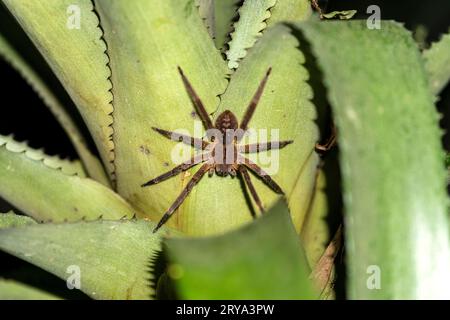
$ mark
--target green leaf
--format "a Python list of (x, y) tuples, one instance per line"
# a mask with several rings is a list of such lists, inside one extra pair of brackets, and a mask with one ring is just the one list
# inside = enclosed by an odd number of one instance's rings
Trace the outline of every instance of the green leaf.
[[(108, 45), (111, 61), (113, 88), (115, 99), (115, 111), (114, 138), (117, 149), (116, 166), (119, 193), (153, 220), (159, 220), (162, 214), (176, 198), (181, 190), (186, 179), (183, 174), (148, 188), (140, 187), (143, 183), (159, 175), (175, 166), (172, 160), (172, 153), (177, 144), (163, 137), (150, 128), (154, 127), (170, 130), (184, 129), (192, 133), (196, 127), (201, 127), (200, 122), (192, 118), (194, 109), (176, 67), (181, 66), (209, 111), (214, 112), (219, 102), (218, 95), (224, 92), (227, 82), (225, 77), (228, 70), (213, 42), (207, 33), (193, 1), (181, 0), (156, 1), (138, 0), (131, 2), (107, 0), (97, 2)], [(195, 135), (203, 135), (202, 131), (198, 129)], [(177, 225), (176, 219), (171, 219), (170, 223)], [(187, 229), (183, 224), (180, 229)]]
[(307, 19), (311, 14), (311, 8), (308, 0), (246, 0), (238, 11), (239, 19), (234, 25), (234, 30), (231, 34), (231, 40), (228, 44), (229, 49), (226, 53), (228, 61), (228, 65), (230, 69), (237, 69), (240, 61), (246, 56), (248, 49), (252, 48), (255, 43), (265, 30), (267, 26), (271, 26), (283, 21), (302, 21)]
[(0, 213), (0, 229), (5, 228), (17, 227), (36, 223), (34, 220), (26, 216), (22, 216), (18, 215), (11, 211), (12, 212), (4, 213)]
[(279, 22), (288, 21), (292, 22), (305, 21), (311, 16), (312, 12), (310, 2), (309, 0), (277, 0), (276, 4), (271, 10), (271, 15), (267, 22), (268, 26), (272, 26)]
[(229, 36), (229, 34), (232, 30), (233, 19), (237, 16), (237, 11), (240, 0), (217, 0), (214, 2), (215, 8), (215, 39), (214, 39), (216, 47), (221, 50), (223, 50)]
[(301, 238), (309, 264), (313, 268), (322, 256), (327, 246), (330, 236), (330, 234), (327, 222), (328, 211), (329, 211), (327, 200), (327, 194), (325, 193), (326, 183), (325, 173), (321, 170), (318, 171), (315, 186), (315, 190), (311, 202), (311, 206), (307, 213), (302, 229), (300, 233)]
[(150, 299), (154, 293), (152, 287), (151, 258), (160, 248), (160, 238), (171, 234), (166, 228), (155, 234), (151, 232), (155, 225), (145, 221), (128, 220), (122, 221), (107, 221), (101, 220), (97, 221), (60, 224), (41, 224), (0, 230), (0, 248), (5, 251), (40, 267), (56, 275), (62, 279), (70, 281), (69, 277), (79, 271), (81, 290), (92, 298), (99, 299)]
[[(173, 203), (194, 170), (145, 189), (141, 188), (141, 184), (171, 169), (175, 143), (164, 138), (150, 129), (154, 126), (168, 130), (184, 129), (198, 137), (203, 134), (198, 118), (192, 119), (193, 107), (175, 67), (181, 66), (204, 102), (209, 112), (216, 111), (219, 103), (218, 95), (224, 92), (227, 83), (224, 78), (227, 68), (208, 36), (192, 2), (186, 2), (185, 6), (169, 1), (156, 5), (151, 1), (134, 1), (132, 7), (119, 1), (99, 1), (97, 5), (108, 42), (113, 74), (115, 105), (115, 140), (118, 151), (116, 161), (119, 193), (153, 220), (159, 220), (163, 212)], [(314, 122), (316, 115), (314, 108), (310, 101), (312, 93), (307, 83), (308, 73), (301, 65), (305, 60), (297, 47), (298, 43), (285, 26), (268, 33), (242, 62), (244, 70), (233, 75), (227, 92), (221, 97), (219, 112), (215, 112), (214, 118), (227, 107), (241, 118), (262, 77), (271, 64), (274, 68), (266, 90), (250, 126), (254, 128), (278, 129), (283, 125), (280, 138), (295, 140), (296, 147), (290, 146), (281, 151), (280, 172), (275, 177), (287, 193), (295, 216), (296, 225), (299, 229), (313, 189), (317, 157), (313, 150), (318, 137), (317, 127)], [(251, 219), (251, 214), (239, 181), (215, 176), (210, 178), (205, 177), (189, 196), (169, 223), (186, 233), (200, 235), (224, 232)], [(255, 181), (267, 208), (276, 201), (277, 196), (259, 181)], [(284, 81), (288, 75), (291, 79), (287, 85)], [(182, 52), (178, 50), (179, 46), (187, 49)], [(199, 30), (194, 38), (192, 30)], [(131, 82), (136, 85), (130, 87), (126, 84)], [(294, 162), (293, 169), (287, 167)]]
[[(111, 127), (113, 120), (111, 114), (113, 110), (111, 102), (113, 98), (111, 93), (110, 70), (107, 65), (109, 57), (105, 54), (106, 46), (102, 38), (102, 33), (97, 16), (93, 11), (93, 6), (91, 0), (52, 0), (46, 1), (2, 0), (44, 57), (77, 106), (93, 137), (105, 166), (109, 173), (113, 174), (114, 146), (111, 137), (113, 131)], [(76, 29), (76, 21), (79, 12), (80, 28)]]
[(85, 177), (86, 175), (84, 169), (79, 161), (73, 161), (62, 159), (57, 156), (50, 156), (44, 153), (44, 151), (40, 149), (33, 149), (28, 146), (25, 142), (19, 142), (15, 140), (12, 136), (6, 136), (0, 135), (0, 147), (4, 147), (5, 150), (11, 153), (20, 154), (31, 160), (43, 162), (42, 163), (49, 168), (56, 169), (60, 169), (64, 174), (69, 175), (77, 175), (81, 177)]
[(196, 5), (198, 8), (200, 17), (202, 18), (205, 25), (211, 38), (214, 39), (215, 35), (215, 15), (214, 0), (195, 0)]
[[(346, 248), (348, 260), (348, 298), (353, 299), (402, 299), (449, 298), (450, 292), (448, 288), (450, 263), (449, 232), (447, 209), (446, 174), (443, 165), (443, 152), (440, 140), (441, 134), (438, 124), (439, 117), (433, 104), (433, 97), (429, 89), (423, 61), (410, 33), (397, 23), (384, 21), (382, 30), (368, 30), (365, 21), (343, 22), (313, 22), (298, 25), (311, 43), (325, 77), (329, 96), (338, 130), (344, 188), (344, 201), (346, 217)], [(381, 281), (379, 289), (370, 290), (371, 286), (377, 287), (377, 280)]]
[(426, 50), (423, 54), (425, 61), (426, 69), (429, 75), (430, 83), (432, 90), (434, 94), (438, 95), (447, 84), (450, 79), (450, 34), (446, 34), (437, 42), (432, 45), (430, 49)]
[(168, 272), (169, 277), (173, 280), (179, 297), (183, 299), (313, 299), (318, 297), (313, 291), (308, 277), (309, 271), (307, 263), (300, 246), (286, 206), (280, 202), (264, 216), (256, 221), (236, 231), (222, 236), (198, 239), (170, 239), (165, 242), (165, 251), (169, 261)]
[[(302, 53), (298, 49), (299, 43), (286, 26), (278, 25), (267, 30), (261, 39), (257, 42), (231, 78), (230, 83), (222, 98), (217, 114), (227, 109), (232, 111), (240, 121), (248, 105), (267, 69), (271, 66), (272, 70), (263, 95), (249, 125), (256, 132), (248, 138), (248, 143), (263, 142), (271, 139), (271, 134), (279, 134), (272, 140), (294, 140), (293, 144), (288, 146), (276, 153), (260, 153), (257, 158), (249, 157), (268, 170), (273, 165), (274, 172), (273, 177), (285, 192), (296, 229), (300, 230), (313, 193), (319, 156), (314, 152), (315, 141), (318, 141), (318, 130), (315, 121), (317, 116), (316, 111), (310, 100), (313, 92), (307, 82), (309, 76), (308, 72), (303, 66), (305, 59)], [(182, 208), (197, 205), (201, 210), (190, 213), (190, 219), (196, 226), (203, 225), (205, 229), (213, 225), (226, 225), (227, 221), (242, 223), (251, 219), (251, 212), (246, 202), (239, 181), (214, 177), (211, 182), (197, 185), (197, 193), (207, 195), (210, 199), (217, 195), (212, 202), (204, 200), (201, 204), (195, 203), (196, 199), (188, 199)], [(254, 178), (255, 187), (266, 207), (272, 206), (280, 197), (259, 180)], [(215, 203), (221, 203), (221, 199), (229, 199), (225, 207), (218, 207)], [(214, 211), (215, 215), (204, 215)]]
[(252, 47), (260, 36), (262, 35), (262, 31), (267, 27), (266, 20), (269, 19), (271, 14), (269, 10), (275, 5), (276, 0), (245, 0), (243, 4), (238, 10), (239, 16), (239, 20), (234, 25), (234, 30), (231, 34), (231, 40), (228, 44), (229, 49), (226, 52), (228, 62), (228, 66), (230, 69), (234, 69), (238, 68), (240, 60), (246, 56), (248, 49)]
[(40, 77), (27, 63), (13, 47), (8, 42), (1, 34), (0, 37), (0, 55), (16, 69), (40, 97), (64, 129), (70, 139), (81, 159), (89, 175), (94, 179), (108, 186), (109, 182), (101, 163), (89, 150), (86, 142), (79, 129), (70, 116), (50, 89)]
[(450, 184), (450, 153), (447, 153), (446, 160), (446, 165), (448, 172), (448, 176), (447, 183)]
[(337, 231), (335, 235), (326, 248), (323, 253), (316, 262), (311, 274), (310, 278), (314, 281), (315, 286), (321, 293), (319, 298), (327, 300), (335, 299), (335, 294), (334, 289), (336, 273), (335, 266), (335, 260), (337, 255), (340, 251), (342, 244), (342, 227), (340, 226)]
[(134, 214), (133, 209), (119, 196), (112, 191), (96, 181), (83, 177), (80, 164), (76, 162), (74, 163), (54, 157), (48, 157), (40, 151), (34, 150), (25, 145), (14, 142), (11, 138), (0, 136), (0, 196), (25, 213), (37, 220), (74, 221), (84, 218), (89, 220), (98, 218), (102, 216), (107, 219), (118, 219), (125, 216), (130, 217)]
[(60, 298), (48, 293), (22, 283), (11, 280), (0, 279), (0, 300), (60, 300)]
[(334, 11), (329, 13), (323, 14), (322, 15), (323, 18), (328, 19), (333, 19), (337, 18), (341, 20), (348, 20), (352, 18), (357, 12), (357, 10), (347, 10), (343, 11)]

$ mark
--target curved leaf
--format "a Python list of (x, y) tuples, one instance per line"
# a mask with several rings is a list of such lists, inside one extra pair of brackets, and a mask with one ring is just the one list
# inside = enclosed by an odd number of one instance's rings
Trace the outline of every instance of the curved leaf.
[(55, 96), (44, 82), (11, 45), (7, 41), (4, 37), (0, 35), (0, 53), (22, 76), (26, 80), (47, 106), (64, 129), (71, 141), (80, 157), (89, 175), (94, 179), (108, 186), (109, 182), (101, 163), (89, 150), (85, 141), (81, 133), (74, 122)]
[(312, 299), (317, 298), (308, 279), (309, 268), (298, 241), (298, 237), (293, 226), (286, 206), (280, 202), (265, 215), (256, 221), (238, 230), (219, 237), (196, 239), (170, 239), (165, 242), (165, 251), (169, 261), (168, 276), (174, 281), (176, 290), (180, 298), (185, 299)]
[(446, 86), (450, 79), (450, 33), (442, 36), (440, 40), (432, 45), (430, 49), (426, 50), (423, 54), (425, 61), (425, 66), (427, 71), (429, 75), (430, 83), (432, 90), (434, 94), (438, 95), (442, 89)]
[[(118, 181), (118, 192), (147, 216), (158, 221), (165, 210), (169, 207), (183, 187), (183, 175), (168, 180), (163, 183), (144, 189), (140, 185), (175, 166), (171, 159), (171, 152), (177, 144), (166, 139), (150, 128), (156, 127), (168, 130), (184, 129), (190, 132), (194, 131), (193, 107), (176, 67), (181, 66), (205, 104), (208, 112), (214, 112), (219, 102), (218, 95), (224, 91), (227, 84), (225, 77), (228, 70), (213, 42), (207, 33), (193, 1), (187, 0), (150, 1), (146, 0), (136, 0), (132, 2), (106, 0), (97, 2), (108, 45), (114, 85), (115, 107), (114, 116), (116, 120), (114, 127), (114, 138), (117, 149), (116, 158), (116, 170)], [(170, 223), (176, 225), (176, 219), (171, 219)]]
[[(278, 134), (278, 140), (295, 140), (292, 144), (276, 153), (260, 153), (254, 161), (260, 163), (263, 168), (273, 168), (273, 179), (279, 184), (287, 196), (296, 229), (300, 231), (314, 188), (318, 158), (314, 150), (315, 143), (318, 139), (318, 129), (315, 123), (316, 111), (310, 100), (313, 92), (307, 82), (309, 75), (303, 64), (305, 60), (298, 48), (299, 43), (286, 26), (279, 25), (267, 30), (264, 35), (252, 49), (231, 78), (227, 91), (223, 94), (217, 114), (227, 109), (232, 111), (240, 121), (248, 105), (267, 69), (271, 66), (272, 71), (263, 95), (248, 126), (256, 133), (248, 137), (248, 142), (264, 142), (270, 139), (272, 134)], [(251, 213), (238, 180), (213, 177), (197, 185), (196, 196), (188, 198), (179, 212), (178, 221), (204, 229), (205, 233), (215, 225), (219, 233), (231, 220), (236, 225), (251, 220)], [(258, 179), (253, 177), (255, 187), (265, 206), (270, 208), (280, 197)], [(185, 212), (189, 212), (189, 218), (182, 217)], [(224, 202), (226, 198), (226, 206), (216, 205)]]
[(334, 288), (336, 273), (335, 268), (335, 260), (337, 255), (340, 251), (342, 244), (342, 229), (343, 228), (339, 227), (335, 235), (326, 248), (323, 253), (316, 262), (311, 274), (310, 277), (314, 282), (316, 287), (321, 293), (319, 298), (327, 300), (335, 299), (335, 295)]
[(37, 220), (46, 220), (61, 221), (66, 220), (73, 221), (83, 219), (96, 219), (102, 216), (107, 219), (118, 219), (125, 216), (130, 217), (134, 214), (133, 209), (119, 196), (112, 191), (96, 181), (76, 175), (82, 173), (79, 163), (73, 163), (53, 157), (45, 156), (42, 152), (29, 148), (22, 144), (17, 143), (6, 137), (0, 136), (0, 196), (25, 213)]
[(18, 215), (11, 211), (12, 212), (4, 213), (0, 213), (0, 229), (4, 228), (17, 227), (36, 223), (34, 220), (26, 216), (22, 216)]
[(62, 279), (72, 281), (68, 277), (80, 275), (80, 290), (95, 299), (151, 299), (153, 294), (151, 267), (150, 262), (152, 257), (160, 248), (160, 237), (171, 235), (167, 229), (163, 229), (156, 234), (152, 233), (153, 224), (145, 221), (128, 220), (124, 221), (98, 221), (57, 224), (43, 224), (5, 229), (0, 229), (0, 248), (5, 251), (40, 267), (56, 275)]
[(447, 153), (446, 158), (446, 165), (448, 172), (448, 184), (450, 184), (450, 153)]
[(215, 15), (214, 0), (194, 0), (196, 1), (196, 5), (198, 8), (200, 17), (202, 18), (210, 36), (213, 40), (215, 37)]
[(333, 19), (348, 20), (353, 18), (357, 12), (357, 10), (345, 10), (343, 11), (335, 11), (324, 14), (321, 15), (321, 18), (328, 19)]
[(215, 6), (215, 38), (214, 40), (217, 48), (221, 50), (223, 49), (228, 39), (229, 34), (232, 30), (233, 19), (237, 16), (237, 11), (240, 0), (222, 0), (218, 1), (216, 0), (214, 4)]
[(317, 173), (317, 179), (315, 185), (315, 189), (312, 201), (300, 233), (301, 238), (309, 264), (313, 268), (322, 256), (327, 246), (327, 242), (329, 241), (330, 235), (326, 218), (329, 210), (327, 202), (327, 196), (325, 192), (326, 182), (325, 174), (321, 169)]
[(44, 153), (44, 151), (40, 149), (33, 149), (28, 146), (25, 142), (19, 142), (14, 140), (12, 136), (6, 136), (0, 135), (0, 147), (4, 147), (8, 151), (14, 153), (22, 154), (31, 160), (37, 161), (41, 161), (46, 167), (53, 169), (60, 169), (64, 174), (69, 175), (77, 175), (81, 177), (87, 176), (81, 164), (78, 160), (73, 161), (62, 159), (57, 156), (50, 156)]
[[(113, 110), (111, 102), (113, 98), (111, 93), (110, 70), (107, 65), (109, 57), (105, 54), (106, 46), (102, 38), (102, 33), (97, 16), (93, 11), (93, 6), (91, 0), (52, 0), (46, 1), (2, 0), (37, 47), (61, 82), (77, 106), (93, 137), (103, 161), (109, 173), (113, 174), (114, 147), (111, 137), (113, 132), (111, 126), (113, 120), (111, 114)], [(77, 18), (80, 22), (81, 27), (77, 28)]]
[(0, 300), (60, 300), (60, 298), (48, 293), (22, 283), (18, 282), (12, 280), (0, 279)]
[(368, 30), (365, 21), (343, 22), (313, 22), (298, 25), (311, 43), (324, 74), (338, 130), (344, 186), (344, 201), (346, 217), (346, 244), (349, 270), (348, 275), (349, 299), (403, 299), (448, 298), (450, 293), (448, 289), (450, 260), (449, 233), (447, 207), (446, 181), (437, 112), (433, 105), (433, 97), (429, 89), (427, 75), (417, 47), (409, 33), (397, 23), (384, 21), (382, 30)]
[(271, 11), (271, 15), (267, 22), (268, 26), (271, 26), (279, 22), (288, 21), (292, 22), (305, 21), (311, 16), (312, 12), (311, 7), (310, 0), (277, 0), (277, 3)]
[(234, 30), (231, 34), (231, 39), (228, 45), (229, 48), (226, 52), (228, 63), (228, 67), (231, 69), (236, 69), (239, 65), (239, 61), (247, 55), (247, 50), (252, 47), (260, 36), (267, 25), (265, 21), (269, 18), (271, 14), (269, 10), (275, 5), (276, 0), (245, 0), (243, 4), (238, 10), (239, 20), (234, 25)]

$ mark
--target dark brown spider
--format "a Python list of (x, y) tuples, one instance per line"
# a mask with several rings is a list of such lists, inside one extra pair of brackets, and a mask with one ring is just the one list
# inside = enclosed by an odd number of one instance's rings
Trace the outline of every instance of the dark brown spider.
[(214, 124), (201, 101), (180, 67), (178, 67), (182, 80), (199, 116), (207, 131), (207, 136), (209, 141), (157, 128), (152, 129), (169, 139), (190, 145), (196, 149), (206, 151), (177, 166), (171, 170), (153, 179), (142, 185), (144, 187), (159, 183), (193, 167), (198, 164), (204, 163), (193, 176), (181, 193), (163, 216), (153, 231), (156, 232), (171, 216), (205, 174), (207, 171), (211, 177), (214, 173), (220, 176), (228, 176), (234, 177), (239, 173), (253, 198), (260, 210), (264, 213), (264, 209), (248, 172), (248, 168), (259, 177), (274, 191), (279, 194), (284, 194), (279, 185), (259, 166), (242, 155), (246, 153), (256, 153), (273, 149), (281, 149), (294, 141), (275, 141), (243, 145), (237, 144), (243, 137), (251, 118), (254, 113), (271, 71), (270, 67), (266, 73), (251, 101), (245, 113), (242, 121), (239, 126), (236, 116), (230, 111), (226, 110), (218, 116)]

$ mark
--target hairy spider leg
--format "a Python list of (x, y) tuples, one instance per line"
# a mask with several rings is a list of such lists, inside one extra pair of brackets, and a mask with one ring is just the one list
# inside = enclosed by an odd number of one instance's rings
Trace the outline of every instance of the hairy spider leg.
[(182, 142), (188, 145), (190, 145), (196, 149), (203, 150), (209, 145), (209, 142), (199, 138), (195, 138), (188, 135), (178, 133), (154, 127), (152, 127), (152, 129), (167, 138), (173, 141), (180, 142)]
[(215, 128), (214, 127), (212, 121), (207, 111), (200, 98), (195, 91), (189, 81), (184, 74), (183, 70), (178, 66), (178, 70), (182, 78), (183, 82), (190, 97), (196, 108), (196, 110), (206, 129), (206, 130)]
[(259, 177), (276, 193), (284, 195), (284, 193), (281, 188), (264, 170), (256, 164), (247, 158), (240, 156), (239, 156), (238, 160), (240, 165), (244, 165)]
[(325, 144), (316, 143), (315, 148), (320, 151), (328, 151), (336, 144), (337, 138), (337, 130), (335, 125), (333, 123), (331, 135), (330, 136)]
[(160, 227), (164, 225), (174, 212), (182, 203), (186, 198), (192, 190), (201, 179), (205, 173), (209, 171), (211, 165), (208, 163), (204, 163), (200, 168), (193, 176), (186, 186), (168, 210), (164, 214), (155, 228), (154, 227), (153, 233), (155, 233)]
[[(162, 225), (164, 225), (174, 212), (183, 202), (192, 190), (207, 172), (211, 175), (215, 170), (215, 164), (212, 155), (212, 150), (215, 145), (199, 139), (165, 130), (156, 128), (152, 129), (156, 131), (167, 138), (176, 141), (180, 141), (191, 145), (195, 148), (209, 151), (208, 153), (200, 154), (193, 157), (188, 161), (157, 177), (142, 185), (145, 186), (156, 184), (180, 173), (181, 172), (207, 160), (194, 175), (172, 205), (164, 214), (158, 224), (152, 232), (156, 232)], [(273, 190), (279, 194), (284, 194), (279, 185), (259, 166), (243, 156), (238, 156), (237, 160), (237, 164), (244, 183), (260, 210), (264, 212), (263, 206), (249, 175), (247, 168), (249, 169), (259, 177)], [(181, 68), (177, 67), (188, 93), (206, 129), (215, 129), (214, 125), (201, 100), (184, 74)], [(244, 115), (243, 120), (239, 128), (243, 131), (247, 130), (247, 127), (255, 111), (263, 92), (269, 76), (271, 72), (271, 67), (267, 71), (251, 101)], [(240, 152), (251, 153), (275, 149), (281, 149), (294, 141), (280, 141), (252, 144), (239, 147)]]
[(274, 149), (281, 149), (290, 144), (294, 142), (293, 140), (288, 140), (286, 141), (273, 141), (261, 143), (242, 145), (239, 146), (239, 151), (245, 153), (257, 153), (263, 151), (268, 151)]
[(141, 185), (141, 187), (144, 187), (152, 185), (159, 183), (179, 174), (180, 173), (198, 164), (207, 160), (208, 160), (209, 153), (202, 153), (204, 154), (199, 154), (192, 157), (190, 160), (186, 161), (179, 165), (175, 167), (171, 170)]
[(261, 201), (252, 182), (249, 174), (245, 166), (239, 166), (239, 171), (243, 179), (244, 183), (247, 187), (250, 192), (250, 193), (261, 212), (262, 213), (266, 212), (265, 211)]
[(240, 129), (244, 131), (248, 130), (247, 129), (248, 124), (250, 121), (255, 111), (259, 101), (262, 95), (269, 76), (271, 72), (272, 68), (270, 67), (267, 71), (265, 76), (262, 80), (258, 87), (258, 88), (248, 106), (245, 112), (244, 116), (240, 125)]

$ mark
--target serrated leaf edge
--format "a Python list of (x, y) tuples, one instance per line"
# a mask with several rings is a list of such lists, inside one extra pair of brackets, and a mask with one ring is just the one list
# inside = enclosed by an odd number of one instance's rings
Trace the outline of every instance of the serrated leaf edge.
[[(197, 9), (198, 12), (200, 17), (208, 32), (208, 33), (211, 37), (211, 39), (214, 39), (215, 37), (214, 22), (211, 26), (208, 22), (208, 16), (202, 15), (202, 8), (201, 8), (203, 4), (202, 0), (195, 0), (194, 4)], [(214, 21), (214, 16), (213, 18), (213, 23)], [(214, 2), (213, 5), (214, 7)], [(213, 1), (215, 0), (211, 0)]]
[(239, 66), (239, 62), (246, 56), (249, 49), (254, 46), (258, 39), (262, 36), (263, 32), (267, 27), (267, 22), (271, 16), (271, 10), (276, 4), (277, 0), (272, 0), (266, 9), (264, 19), (258, 23), (260, 23), (260, 28), (253, 37), (253, 40), (251, 45), (245, 48), (241, 48), (238, 54), (236, 61), (231, 61), (228, 56), (228, 52), (229, 52), (239, 27), (241, 23), (241, 16), (242, 18), (241, 12), (245, 6), (245, 2), (237, 11), (237, 14), (240, 18), (233, 24), (231, 33), (230, 34), (230, 41), (224, 45), (229, 48), (225, 52), (227, 59), (227, 64), (230, 70), (236, 70)]
[(108, 137), (107, 141), (109, 146), (107, 155), (109, 162), (106, 164), (104, 164), (107, 168), (113, 187), (115, 187), (116, 181), (115, 156), (114, 126), (114, 105), (113, 84), (111, 79), (112, 75), (112, 70), (110, 66), (110, 58), (108, 52), (108, 46), (106, 40), (104, 36), (104, 31), (101, 25), (100, 15), (95, 8), (95, 2), (91, 0), (91, 11), (97, 20), (97, 29), (99, 30), (99, 34), (98, 40), (104, 44), (104, 52), (103, 50), (105, 68), (108, 70), (107, 75), (106, 81), (109, 83), (108, 88), (108, 94), (111, 98), (107, 104), (109, 108), (104, 110), (106, 114), (107, 118), (108, 128), (106, 133), (105, 133)]
[[(29, 147), (26, 142), (19, 142), (13, 139), (13, 135), (5, 136), (0, 135), (0, 148), (4, 148), (8, 151), (13, 153), (22, 154), (29, 159), (35, 161), (40, 162), (48, 168), (59, 171), (64, 174), (68, 176), (73, 176), (86, 177), (86, 173), (85, 173), (81, 164), (79, 160), (72, 161), (68, 159), (63, 159), (58, 156), (50, 156), (46, 154), (42, 149), (36, 149)], [(74, 170), (78, 168), (78, 170)]]

